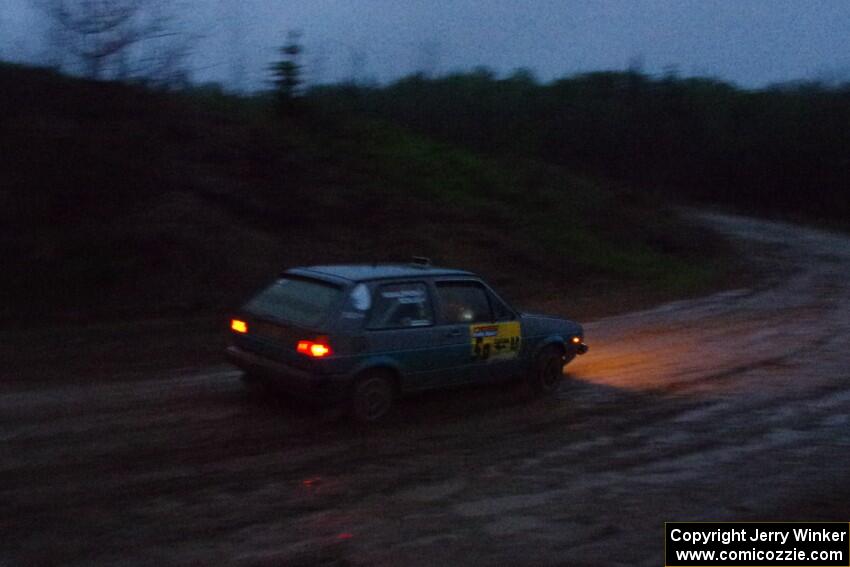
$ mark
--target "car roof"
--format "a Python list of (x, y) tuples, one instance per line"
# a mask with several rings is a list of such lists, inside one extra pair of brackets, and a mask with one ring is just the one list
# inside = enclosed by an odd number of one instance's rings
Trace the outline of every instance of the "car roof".
[(410, 278), (419, 277), (448, 276), (476, 276), (468, 271), (410, 263), (412, 264), (352, 264), (311, 266), (293, 269), (288, 271), (295, 274), (322, 276), (353, 281), (364, 281), (380, 279)]

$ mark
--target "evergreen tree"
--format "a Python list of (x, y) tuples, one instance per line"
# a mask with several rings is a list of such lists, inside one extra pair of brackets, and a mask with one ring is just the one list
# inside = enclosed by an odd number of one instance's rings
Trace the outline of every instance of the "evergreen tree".
[(301, 33), (291, 30), (287, 35), (287, 42), (280, 50), (282, 59), (272, 65), (273, 80), (276, 94), (280, 107), (285, 110), (291, 108), (293, 100), (300, 94), (299, 90), (302, 83), (302, 66), (299, 61), (303, 48), (300, 43)]

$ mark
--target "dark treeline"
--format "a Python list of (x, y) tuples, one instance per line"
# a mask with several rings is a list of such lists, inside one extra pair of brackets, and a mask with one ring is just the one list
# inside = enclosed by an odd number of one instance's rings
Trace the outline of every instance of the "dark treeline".
[(659, 190), (684, 200), (725, 203), (750, 211), (799, 214), (817, 218), (850, 219), (850, 86), (827, 88), (817, 84), (797, 84), (749, 92), (715, 79), (666, 77), (653, 78), (637, 72), (597, 72), (540, 84), (528, 72), (520, 71), (501, 79), (486, 69), (436, 78), (414, 75), (385, 87), (333, 86), (312, 90), (311, 97), (325, 107), (376, 114), (436, 138), (502, 156), (530, 157), (568, 166), (575, 170), (605, 175), (642, 188)]

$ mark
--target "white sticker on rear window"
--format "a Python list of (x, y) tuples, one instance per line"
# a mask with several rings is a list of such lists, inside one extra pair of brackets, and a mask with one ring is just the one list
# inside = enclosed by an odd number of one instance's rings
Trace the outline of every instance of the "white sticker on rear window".
[(361, 283), (354, 288), (350, 295), (354, 308), (361, 311), (365, 311), (369, 309), (371, 305), (371, 296), (367, 286)]
[(397, 299), (399, 304), (408, 304), (423, 303), (425, 300), (425, 295), (423, 290), (415, 289), (411, 289), (409, 290), (385, 291), (381, 293), (382, 297), (389, 299)]

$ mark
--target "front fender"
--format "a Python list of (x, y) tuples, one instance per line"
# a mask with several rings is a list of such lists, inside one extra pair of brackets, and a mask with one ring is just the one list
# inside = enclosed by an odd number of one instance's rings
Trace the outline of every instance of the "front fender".
[(552, 335), (540, 341), (535, 346), (530, 355), (530, 363), (533, 364), (534, 360), (536, 360), (540, 353), (547, 348), (555, 345), (559, 346), (565, 354), (568, 351), (566, 339), (560, 335)]

